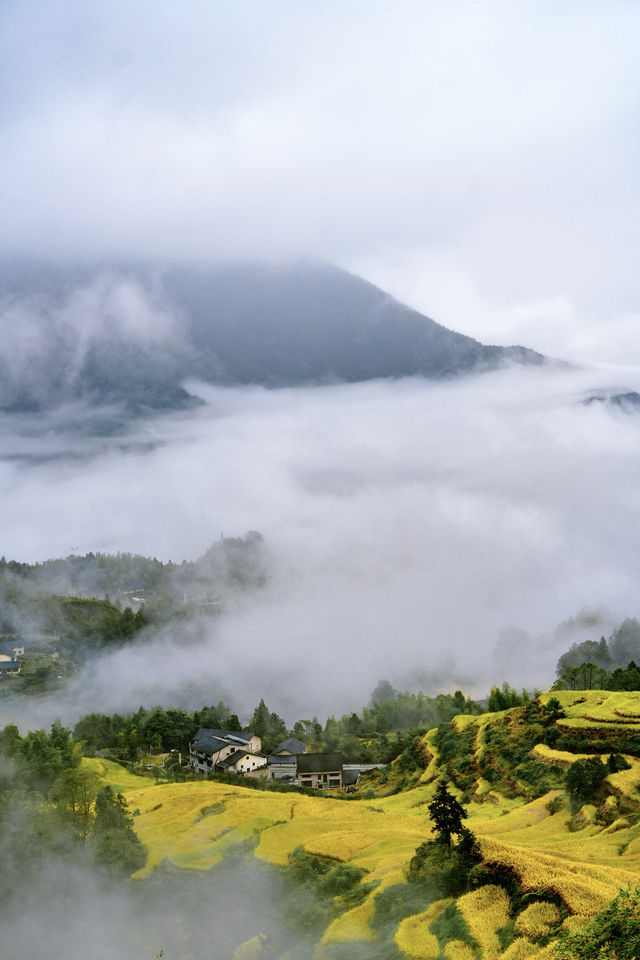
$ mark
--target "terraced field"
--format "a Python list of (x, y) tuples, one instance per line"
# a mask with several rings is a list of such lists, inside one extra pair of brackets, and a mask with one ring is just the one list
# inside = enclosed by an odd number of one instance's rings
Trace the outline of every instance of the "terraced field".
[[(519, 879), (521, 891), (541, 893), (545, 902), (517, 906), (502, 887), (485, 886), (464, 895), (457, 902), (439, 901), (398, 922), (393, 944), (409, 960), (503, 960), (543, 960), (551, 955), (553, 941), (564, 928), (578, 928), (610, 902), (620, 888), (636, 883), (640, 874), (640, 761), (629, 755), (630, 769), (607, 776), (605, 802), (571, 814), (559, 788), (532, 800), (505, 792), (482, 776), (490, 729), (514, 731), (522, 721), (513, 710), (497, 714), (454, 720), (452, 726), (461, 733), (476, 729), (472, 754), (478, 775), (467, 804), (468, 825), (478, 838), (485, 863), (511, 869)], [(331, 858), (364, 869), (367, 883), (375, 882), (366, 899), (331, 922), (317, 947), (317, 956), (331, 958), (332, 947), (375, 944), (378, 933), (373, 923), (378, 895), (387, 888), (405, 881), (408, 864), (417, 846), (432, 835), (427, 806), (439, 776), (435, 730), (424, 737), (425, 768), (414, 788), (389, 796), (351, 800), (259, 791), (207, 781), (173, 784), (142, 781), (103, 761), (94, 761), (105, 778), (126, 795), (137, 832), (149, 852), (148, 863), (138, 876), (149, 875), (163, 859), (181, 868), (209, 869), (235, 846), (250, 840), (257, 859), (284, 868), (297, 847), (321, 858)], [(557, 723), (558, 730), (572, 724), (621, 725), (626, 734), (635, 733), (640, 715), (640, 695), (567, 691), (542, 697), (543, 702), (556, 695), (568, 715)], [(529, 755), (537, 765), (565, 769), (583, 756), (537, 743)], [(441, 916), (454, 910), (462, 918), (469, 936), (442, 942)], [(258, 943), (247, 956), (264, 956)]]

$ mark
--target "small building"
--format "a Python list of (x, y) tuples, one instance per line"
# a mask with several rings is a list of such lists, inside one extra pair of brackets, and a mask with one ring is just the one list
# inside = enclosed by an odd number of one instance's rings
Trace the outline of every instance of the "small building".
[(198, 772), (207, 773), (215, 772), (216, 768), (231, 755), (239, 751), (252, 754), (258, 755), (261, 747), (261, 738), (250, 732), (200, 728), (189, 746), (189, 762), (192, 768)]
[(231, 772), (241, 774), (252, 774), (256, 771), (267, 767), (267, 757), (261, 754), (239, 749), (229, 755), (223, 760), (216, 764), (215, 771), (224, 772)]
[(343, 783), (342, 775), (343, 761), (342, 755), (338, 753), (311, 753), (296, 756), (296, 777), (298, 785), (320, 789), (338, 789), (342, 787)]
[(295, 780), (297, 772), (296, 761), (297, 756), (305, 753), (307, 746), (305, 743), (294, 738), (290, 738), (276, 746), (268, 758), (268, 766), (269, 764), (268, 777), (271, 780), (287, 780), (291, 781)]
[(16, 675), (20, 673), (21, 667), (20, 661), (0, 658), (0, 676), (11, 675)]
[(19, 656), (24, 656), (24, 646), (13, 638), (9, 641), (0, 642), (0, 676), (10, 675), (8, 674), (16, 675), (21, 672), (21, 663), (18, 659)]
[(303, 754), (307, 751), (307, 744), (294, 738), (289, 738), (275, 747), (269, 756), (289, 756)]

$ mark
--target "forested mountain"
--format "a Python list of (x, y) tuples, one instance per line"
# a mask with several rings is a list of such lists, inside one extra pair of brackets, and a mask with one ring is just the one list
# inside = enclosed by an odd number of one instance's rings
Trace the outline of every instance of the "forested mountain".
[(511, 363), (543, 363), (543, 356), (522, 347), (487, 346), (469, 337), (451, 331), (402, 304), (372, 284), (332, 266), (312, 263), (276, 267), (252, 264), (203, 265), (126, 263), (71, 266), (3, 261), (0, 265), (0, 329), (6, 334), (0, 357), (0, 408), (9, 411), (32, 411), (79, 399), (100, 403), (124, 403), (130, 411), (187, 406), (196, 402), (181, 385), (188, 378), (219, 384), (261, 384), (271, 387), (417, 375), (440, 378)]
[(98, 651), (131, 641), (145, 627), (159, 628), (195, 615), (206, 617), (223, 613), (228, 602), (249, 591), (255, 591), (265, 584), (269, 575), (269, 558), (261, 535), (253, 530), (243, 537), (224, 538), (213, 544), (198, 560), (175, 563), (128, 553), (73, 555), (32, 564), (0, 559), (0, 651), (12, 656), (12, 645), (25, 650), (20, 657), (21, 669), (13, 677), (1, 676), (0, 694), (12, 692), (38, 692), (48, 684), (72, 672)]

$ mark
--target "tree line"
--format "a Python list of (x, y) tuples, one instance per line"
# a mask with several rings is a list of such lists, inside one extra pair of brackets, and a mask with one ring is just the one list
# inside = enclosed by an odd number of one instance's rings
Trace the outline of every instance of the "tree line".
[(373, 762), (388, 763), (409, 746), (416, 734), (451, 719), (456, 713), (482, 713), (481, 705), (458, 692), (430, 697), (421, 693), (397, 692), (389, 685), (374, 694), (378, 697), (358, 713), (329, 716), (323, 725), (316, 716), (309, 719), (299, 719), (289, 728), (278, 713), (270, 709), (262, 698), (243, 724), (229, 705), (222, 701), (191, 712), (179, 708), (156, 706), (149, 708), (141, 707), (134, 713), (108, 715), (96, 712), (83, 716), (74, 726), (73, 737), (84, 743), (86, 752), (91, 754), (99, 750), (110, 750), (124, 760), (135, 761), (143, 755), (186, 750), (198, 729), (250, 730), (261, 738), (263, 753), (268, 754), (281, 742), (290, 737), (302, 740), (310, 752), (339, 752), (354, 762)]
[(603, 635), (598, 642), (589, 640), (574, 644), (559, 658), (556, 670), (557, 678), (554, 684), (554, 689), (602, 689), (615, 691), (640, 690), (640, 622), (634, 618), (627, 618), (612, 634), (608, 641)]

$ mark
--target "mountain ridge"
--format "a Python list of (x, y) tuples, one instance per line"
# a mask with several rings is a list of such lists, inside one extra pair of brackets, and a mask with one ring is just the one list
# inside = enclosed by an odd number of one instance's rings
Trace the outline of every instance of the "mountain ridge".
[(79, 399), (95, 404), (123, 403), (133, 412), (190, 406), (198, 401), (182, 387), (187, 378), (226, 386), (256, 384), (273, 388), (412, 376), (440, 379), (514, 363), (543, 364), (545, 357), (523, 346), (489, 346), (449, 329), (401, 303), (371, 283), (331, 265), (310, 262), (278, 266), (252, 263), (204, 264), (115, 262), (64, 266), (6, 259), (0, 265), (0, 327), (5, 345), (0, 356), (0, 408), (7, 412), (41, 410)]

